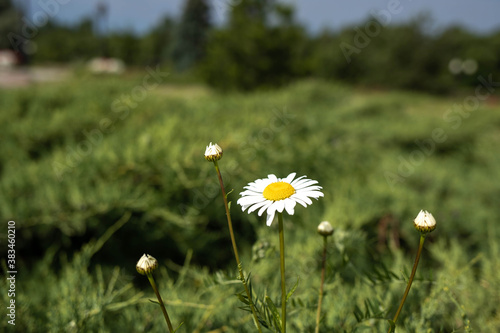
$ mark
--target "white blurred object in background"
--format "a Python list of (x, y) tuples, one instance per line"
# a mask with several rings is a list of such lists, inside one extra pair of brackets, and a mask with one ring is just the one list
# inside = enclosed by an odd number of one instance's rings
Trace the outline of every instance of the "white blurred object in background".
[(18, 64), (18, 60), (16, 56), (16, 55), (13, 51), (9, 50), (0, 50), (0, 69), (7, 68), (11, 68)]
[(105, 58), (99, 57), (101, 58), (94, 58), (90, 61), (88, 65), (88, 69), (93, 73), (100, 74), (104, 73), (111, 74), (119, 74), (123, 73), (125, 69), (125, 65), (123, 61), (119, 59), (115, 58)]
[(467, 59), (463, 61), (461, 59), (457, 58), (452, 58), (454, 59), (451, 59), (448, 65), (449, 70), (453, 75), (457, 75), (461, 73), (462, 72), (467, 75), (470, 75), (475, 74), (478, 68), (478, 64), (476, 60), (472, 59)]

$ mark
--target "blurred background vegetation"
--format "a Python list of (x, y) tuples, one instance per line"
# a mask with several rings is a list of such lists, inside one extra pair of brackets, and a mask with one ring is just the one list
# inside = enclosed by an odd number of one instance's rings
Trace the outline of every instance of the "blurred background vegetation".
[[(461, 87), (473, 87), (477, 84), (476, 75), (500, 72), (500, 31), (483, 34), (473, 33), (459, 26), (450, 26), (432, 34), (427, 30), (433, 18), (423, 13), (411, 21), (390, 25), (372, 16), (357, 24), (336, 31), (325, 29), (315, 34), (308, 33), (307, 29), (296, 20), (293, 6), (275, 1), (241, 0), (229, 9), (227, 22), (221, 26), (213, 24), (211, 2), (204, 0), (187, 0), (180, 18), (167, 17), (142, 36), (130, 31), (106, 31), (106, 7), (102, 7), (95, 14), (74, 25), (61, 24), (49, 17), (47, 24), (34, 28), (34, 38), (22, 39), (30, 34), (30, 24), (16, 18), (16, 8), (7, 0), (2, 0), (0, 7), (0, 49), (10, 48), (27, 53), (31, 64), (68, 63), (78, 65), (96, 56), (120, 58), (129, 66), (162, 65), (184, 74), (188, 73), (218, 89), (229, 90), (249, 90), (281, 86), (300, 78), (311, 77), (379, 88), (411, 89), (436, 93), (450, 93)], [(450, 61), (456, 58), (473, 60), (470, 73), (458, 70), (455, 75), (450, 75)], [(17, 9), (17, 16), (22, 17), (23, 12)]]
[[(254, 291), (261, 298), (268, 295), (279, 304), (277, 229), (265, 227), (264, 218), (243, 213), (236, 203), (244, 184), (272, 173), (282, 178), (292, 172), (318, 180), (326, 196), (285, 220), (289, 287), (299, 278), (299, 286), (290, 305), (289, 328), (290, 332), (313, 332), (320, 273), (322, 239), (315, 231), (321, 220), (329, 220), (336, 230), (329, 242), (322, 332), (380, 332), (389, 328), (384, 318), (393, 318), (414, 260), (419, 237), (411, 222), (422, 208), (435, 215), (438, 227), (427, 239), (417, 276), (396, 332), (499, 332), (500, 264), (500, 205), (500, 158), (497, 153), (500, 140), (499, 72), (500, 32), (479, 35), (459, 27), (450, 27), (435, 35), (425, 31), (427, 17), (417, 17), (411, 22), (388, 26), (370, 19), (356, 26), (379, 26), (380, 31), (365, 47), (356, 27), (310, 34), (296, 21), (293, 8), (275, 1), (243, 0), (232, 8), (224, 25), (213, 25), (208, 1), (188, 0), (180, 18), (168, 17), (144, 36), (126, 32), (100, 33), (93, 17), (71, 26), (49, 21), (32, 40), (13, 45), (8, 37), (18, 30), (21, 12), (8, 1), (0, 1), (0, 48), (15, 49), (26, 68), (58, 65), (69, 69), (71, 75), (62, 82), (35, 84), (13, 89), (0, 89), (0, 219), (16, 221), (17, 257), (16, 332), (164, 332), (160, 308), (148, 300), (154, 298), (145, 278), (135, 273), (135, 262), (146, 252), (161, 262), (156, 277), (174, 325), (184, 321), (182, 332), (253, 332), (250, 313), (234, 309), (242, 305), (234, 295), (242, 291), (236, 272), (220, 192), (212, 165), (202, 158), (206, 144), (216, 142), (225, 150), (220, 165), (230, 197), (237, 241), (245, 270), (251, 272)], [(118, 75), (90, 73), (85, 65), (93, 57), (112, 57), (124, 60), (128, 70)], [(0, 232), (2, 268), (5, 272), (6, 226)], [(455, 58), (475, 60), (471, 67), (452, 65)], [(1, 279), (2, 305), (8, 303), (6, 279)], [(36, 43), (36, 52), (28, 52), (30, 43)], [(4, 319), (0, 328), (12, 329)]]

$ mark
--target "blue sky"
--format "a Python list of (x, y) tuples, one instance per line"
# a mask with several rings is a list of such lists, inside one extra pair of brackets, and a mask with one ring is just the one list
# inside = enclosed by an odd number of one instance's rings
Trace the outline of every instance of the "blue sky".
[[(384, 11), (390, 15), (391, 22), (399, 22), (408, 20), (423, 12), (429, 13), (434, 21), (429, 30), (440, 29), (451, 24), (459, 24), (473, 31), (485, 33), (500, 29), (500, 0), (359, 0), (345, 1), (323, 0), (285, 0), (281, 2), (293, 4), (296, 9), (296, 16), (310, 31), (316, 32), (325, 27), (338, 29), (348, 25), (352, 25), (372, 16), (374, 12)], [(184, 0), (178, 0), (63, 0), (31, 0), (31, 16), (42, 11), (58, 21), (71, 24), (77, 22), (84, 17), (88, 17), (95, 13), (95, 8), (99, 2), (107, 3), (109, 8), (109, 25), (112, 30), (121, 30), (125, 29), (140, 33), (145, 32), (158, 22), (165, 15), (176, 16), (181, 13)], [(227, 6), (240, 2), (238, 0), (211, 0), (215, 22), (222, 22), (227, 14)], [(44, 3), (56, 3), (58, 6), (49, 6), (44, 9), (39, 5)], [(29, 0), (15, 0), (26, 4)]]

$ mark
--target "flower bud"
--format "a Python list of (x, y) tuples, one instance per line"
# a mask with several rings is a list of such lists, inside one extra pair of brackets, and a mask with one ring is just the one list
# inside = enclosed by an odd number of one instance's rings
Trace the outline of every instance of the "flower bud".
[(205, 155), (205, 159), (208, 161), (212, 161), (213, 162), (221, 159), (223, 154), (223, 152), (222, 148), (218, 145), (216, 144), (212, 145), (211, 141), (210, 144), (210, 145), (206, 147)]
[(421, 210), (417, 216), (414, 221), (414, 225), (416, 229), (422, 233), (427, 233), (433, 231), (436, 227), (436, 222), (432, 214), (426, 211), (422, 210)]
[(320, 235), (324, 236), (328, 236), (333, 234), (333, 228), (329, 222), (327, 221), (322, 221), (318, 226), (317, 230)]
[(137, 263), (136, 268), (137, 272), (141, 274), (141, 275), (145, 275), (150, 273), (154, 271), (158, 266), (158, 262), (155, 258), (148, 254), (144, 254)]

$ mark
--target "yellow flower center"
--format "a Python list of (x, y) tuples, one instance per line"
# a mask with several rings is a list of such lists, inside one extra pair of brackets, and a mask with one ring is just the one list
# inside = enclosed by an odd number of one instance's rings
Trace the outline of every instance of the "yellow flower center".
[(263, 192), (263, 196), (267, 199), (273, 201), (277, 201), (282, 200), (288, 198), (294, 194), (295, 190), (291, 184), (284, 182), (276, 182), (270, 184), (265, 188)]

